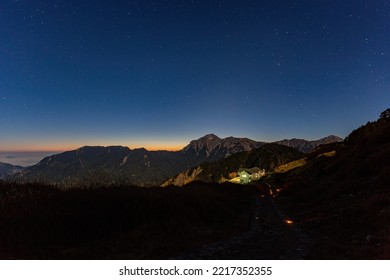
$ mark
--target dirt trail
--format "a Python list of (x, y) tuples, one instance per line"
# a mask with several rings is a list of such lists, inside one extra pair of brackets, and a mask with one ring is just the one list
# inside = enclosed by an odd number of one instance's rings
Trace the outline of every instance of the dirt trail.
[(287, 218), (276, 206), (270, 197), (266, 196), (256, 196), (256, 206), (253, 212), (250, 226), (248, 232), (224, 241), (220, 241), (206, 246), (196, 251), (180, 256), (174, 259), (303, 259), (309, 252), (312, 242), (310, 238), (301, 229), (295, 225), (286, 223)]

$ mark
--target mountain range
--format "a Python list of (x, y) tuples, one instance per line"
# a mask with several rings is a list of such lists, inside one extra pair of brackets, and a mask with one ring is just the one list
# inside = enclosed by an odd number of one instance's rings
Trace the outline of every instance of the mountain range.
[[(237, 153), (253, 151), (267, 144), (246, 138), (229, 137), (222, 139), (213, 134), (208, 134), (198, 139), (192, 141), (180, 151), (149, 151), (143, 148), (137, 149), (131, 149), (121, 146), (110, 146), (106, 147), (98, 146), (88, 146), (47, 157), (38, 163), (11, 176), (12, 180), (23, 182), (40, 182), (68, 186), (126, 184), (133, 184), (141, 186), (158, 185), (184, 171), (202, 164), (227, 158)], [(331, 136), (314, 141), (309, 141), (297, 139), (289, 140), (282, 140), (281, 143), (299, 149), (304, 152), (321, 144), (342, 140), (340, 138)]]
[(295, 139), (297, 138), (291, 139), (286, 139), (274, 142), (274, 143), (283, 145), (295, 148), (305, 153), (308, 153), (312, 151), (316, 148), (321, 145), (337, 142), (341, 142), (343, 139), (337, 136), (332, 135), (313, 141), (309, 141), (302, 139)]

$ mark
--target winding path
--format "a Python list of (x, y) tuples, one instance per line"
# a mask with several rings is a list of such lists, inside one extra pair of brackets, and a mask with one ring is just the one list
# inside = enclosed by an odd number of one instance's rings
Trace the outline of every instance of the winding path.
[(270, 197), (262, 195), (256, 197), (256, 206), (252, 214), (249, 230), (245, 233), (224, 241), (220, 241), (203, 247), (193, 252), (176, 257), (175, 259), (303, 259), (309, 252), (312, 245), (312, 240), (297, 226), (293, 223), (291, 224), (285, 223), (288, 219), (278, 208)]

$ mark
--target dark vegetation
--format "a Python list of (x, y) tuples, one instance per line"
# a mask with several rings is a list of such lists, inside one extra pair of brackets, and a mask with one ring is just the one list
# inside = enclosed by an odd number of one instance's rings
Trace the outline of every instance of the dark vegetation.
[(129, 186), (119, 186), (107, 188), (83, 189), (60, 189), (50, 186), (31, 184), (18, 185), (4, 182), (0, 184), (0, 259), (162, 259), (174, 257), (214, 241), (227, 239), (247, 230), (254, 202), (254, 188), (225, 184), (208, 184), (195, 182), (183, 188), (174, 187), (160, 188), (141, 188)]
[[(277, 174), (269, 179), (284, 189), (276, 199), (279, 206), (292, 216), (297, 224), (301, 226), (316, 240), (309, 257), (315, 259), (390, 259), (390, 110), (385, 110), (377, 121), (368, 123), (352, 132), (343, 143), (332, 144), (323, 146), (310, 154), (306, 165), (283, 174)], [(320, 154), (334, 150), (336, 153), (334, 157), (325, 157)]]

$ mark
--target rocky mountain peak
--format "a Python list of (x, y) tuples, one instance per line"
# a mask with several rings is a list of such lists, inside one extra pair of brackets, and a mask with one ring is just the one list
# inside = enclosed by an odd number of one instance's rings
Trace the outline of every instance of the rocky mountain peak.
[(197, 153), (201, 151), (201, 150), (205, 150), (207, 154), (208, 153), (214, 149), (215, 147), (219, 145), (222, 139), (217, 136), (214, 134), (208, 134), (196, 140), (192, 140), (189, 145), (188, 145), (182, 150), (185, 152), (192, 150), (196, 152)]
[(226, 137), (222, 139), (214, 134), (208, 134), (198, 139), (191, 141), (190, 144), (185, 147), (182, 152), (191, 157), (197, 159), (201, 163), (205, 161), (212, 161), (224, 158), (232, 154), (243, 151), (249, 151), (260, 146), (265, 143), (255, 141), (247, 138)]

